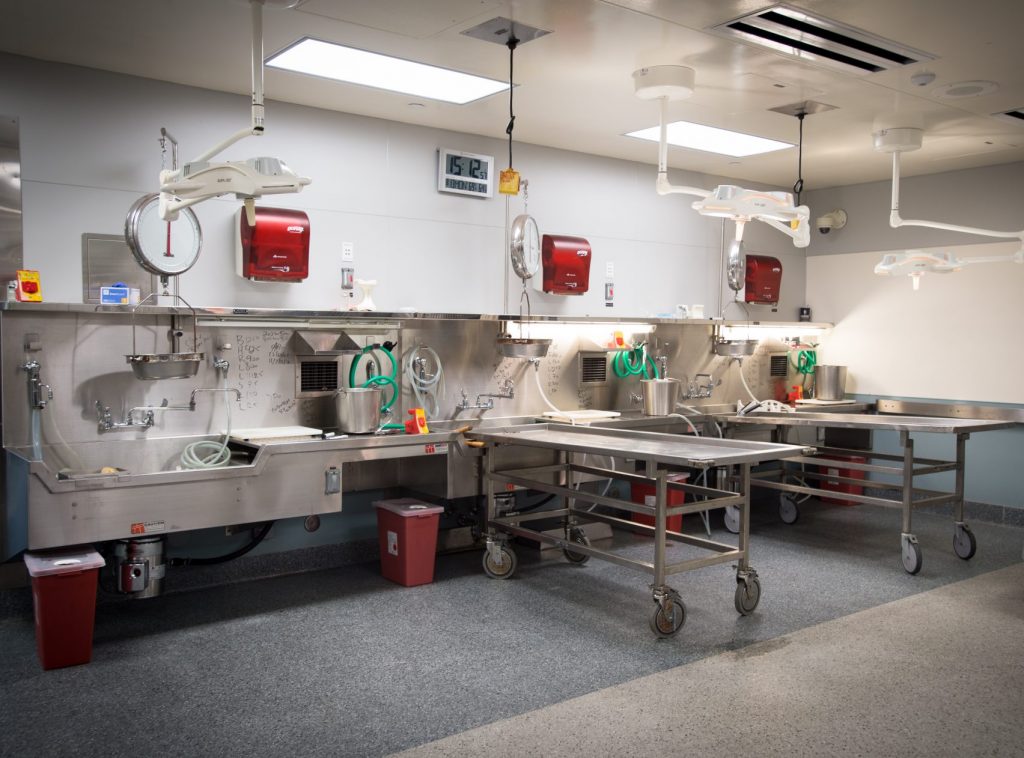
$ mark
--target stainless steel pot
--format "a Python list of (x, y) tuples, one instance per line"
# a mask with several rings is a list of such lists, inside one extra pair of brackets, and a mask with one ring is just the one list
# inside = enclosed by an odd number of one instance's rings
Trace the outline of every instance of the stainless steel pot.
[(666, 378), (662, 379), (641, 380), (644, 414), (648, 416), (666, 416), (675, 412), (676, 403), (678, 399), (681, 382), (677, 379)]
[(340, 389), (335, 392), (334, 399), (337, 415), (339, 430), (344, 433), (361, 434), (375, 433), (381, 425), (381, 409), (383, 402), (383, 390), (377, 387)]
[(847, 375), (847, 367), (835, 365), (817, 365), (815, 369), (815, 398), (821, 400), (843, 400), (845, 396), (845, 390)]

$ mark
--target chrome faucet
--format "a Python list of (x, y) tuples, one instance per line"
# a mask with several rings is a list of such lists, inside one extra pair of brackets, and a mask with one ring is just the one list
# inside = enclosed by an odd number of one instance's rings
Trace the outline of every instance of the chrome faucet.
[[(129, 410), (125, 415), (124, 420), (120, 422), (114, 421), (109, 407), (103, 406), (99, 400), (95, 404), (98, 419), (97, 428), (99, 433), (104, 433), (110, 431), (117, 431), (129, 429), (147, 429), (155, 425), (154, 409), (147, 407), (136, 407)], [(135, 421), (136, 413), (142, 413), (141, 420)]]
[(155, 425), (155, 411), (196, 411), (196, 394), (202, 392), (216, 392), (233, 393), (237, 401), (241, 402), (241, 392), (236, 388), (197, 388), (192, 391), (188, 405), (170, 405), (165, 397), (159, 406), (139, 406), (131, 408), (124, 416), (124, 420), (119, 422), (114, 420), (110, 408), (105, 406), (99, 401), (95, 403), (98, 419), (98, 433), (131, 429), (147, 429)]
[(464, 388), (461, 389), (461, 399), (456, 408), (457, 411), (469, 410), (490, 410), (494, 408), (494, 398), (505, 399), (514, 399), (515, 395), (515, 390), (513, 382), (509, 379), (505, 379), (499, 386), (499, 393), (482, 393), (478, 394), (473, 404), (469, 403), (467, 394)]
[(489, 410), (493, 409), (494, 405), (493, 399), (489, 399), (481, 403), (481, 396), (478, 395), (475, 403), (471, 404), (468, 399), (466, 391), (463, 387), (461, 390), (461, 399), (456, 408), (457, 413), (466, 410)]
[[(190, 396), (190, 401), (187, 410), (194, 411), (196, 406), (196, 394), (202, 392), (215, 392), (234, 393), (236, 401), (241, 402), (241, 393), (239, 389), (231, 387), (232, 388), (201, 388), (193, 389)], [(171, 407), (172, 410), (185, 409), (184, 407)]]
[[(694, 376), (694, 382), (688, 386), (686, 399), (704, 398), (711, 398), (716, 383), (712, 374), (700, 373)], [(706, 382), (701, 383), (702, 377)]]
[(29, 359), (20, 367), (27, 372), (28, 376), (29, 399), (31, 407), (40, 410), (44, 409), (49, 401), (53, 399), (53, 393), (50, 386), (42, 382), (40, 374), (41, 364), (33, 359)]

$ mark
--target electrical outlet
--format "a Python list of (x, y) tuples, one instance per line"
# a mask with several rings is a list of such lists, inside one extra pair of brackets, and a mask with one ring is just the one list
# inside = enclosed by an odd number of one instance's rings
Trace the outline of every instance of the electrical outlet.
[(614, 279), (614, 262), (608, 261), (605, 265), (605, 275), (607, 279)]
[(350, 262), (354, 261), (354, 244), (351, 242), (342, 242), (342, 262)]

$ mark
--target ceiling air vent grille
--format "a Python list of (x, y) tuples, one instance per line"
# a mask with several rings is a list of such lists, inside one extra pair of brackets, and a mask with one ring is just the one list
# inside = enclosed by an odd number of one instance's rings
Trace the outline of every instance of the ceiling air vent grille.
[(994, 114), (993, 115), (997, 117), (1012, 121), (1020, 125), (1024, 125), (1024, 107)]
[(853, 73), (868, 74), (931, 60), (934, 56), (877, 36), (865, 31), (784, 5), (777, 5), (713, 27), (712, 31), (815, 63)]

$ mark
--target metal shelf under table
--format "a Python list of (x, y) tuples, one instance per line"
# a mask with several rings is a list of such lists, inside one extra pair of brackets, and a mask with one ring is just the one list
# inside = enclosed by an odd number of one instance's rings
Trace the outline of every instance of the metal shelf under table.
[[(749, 564), (749, 489), (751, 464), (811, 452), (809, 448), (784, 444), (694, 437), (670, 434), (555, 424), (542, 424), (473, 431), (466, 436), (484, 443), (484, 483), (486, 491), (486, 548), (483, 559), (485, 573), (494, 578), (509, 578), (516, 570), (517, 558), (508, 538), (518, 536), (561, 547), (568, 561), (583, 563), (593, 557), (653, 575), (652, 597), (657, 606), (650, 620), (652, 631), (661, 636), (675, 635), (685, 622), (685, 607), (678, 592), (666, 583), (667, 576), (722, 563), (737, 563), (735, 605), (740, 614), (751, 614), (759, 602), (761, 587), (757, 573)], [(670, 516), (735, 506), (740, 511), (738, 545), (731, 545), (666, 529)], [(653, 559), (648, 561), (631, 558), (591, 546), (580, 524), (584, 522), (603, 522), (615, 529), (625, 529), (653, 537)], [(655, 503), (650, 505), (587, 492), (586, 508), (576, 506), (581, 493), (574, 486), (579, 475), (646, 483), (655, 487)], [(498, 515), (495, 498), (498, 488), (521, 487), (562, 497), (561, 509), (534, 513)], [(669, 481), (672, 466), (707, 470), (720, 465), (737, 468), (736, 491)], [(504, 445), (554, 450), (558, 461), (554, 465), (498, 470), (495, 451)], [(587, 456), (643, 462), (643, 475), (587, 464)], [(672, 540), (704, 550), (709, 554), (668, 564), (665, 547)], [(532, 521), (561, 518), (564, 536), (556, 536), (531, 527)], [(651, 516), (655, 526), (633, 522), (603, 510), (595, 510), (597, 506)], [(669, 506), (668, 493), (675, 490), (690, 496), (692, 502)]]

